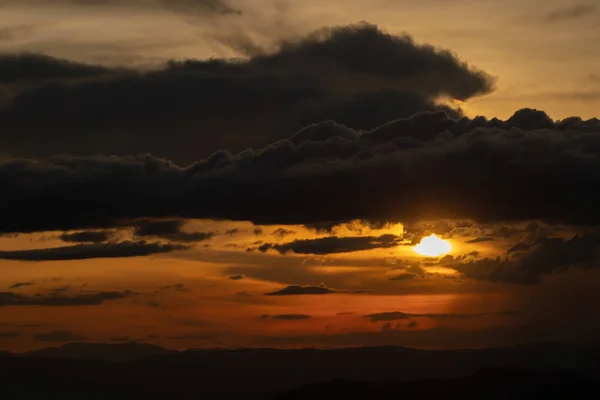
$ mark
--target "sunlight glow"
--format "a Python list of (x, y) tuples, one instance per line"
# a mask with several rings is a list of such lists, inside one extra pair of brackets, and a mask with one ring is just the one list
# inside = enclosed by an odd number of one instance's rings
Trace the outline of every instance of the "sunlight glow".
[(436, 234), (431, 234), (430, 236), (422, 238), (421, 242), (413, 248), (414, 251), (424, 256), (433, 257), (437, 257), (448, 253), (451, 251), (452, 247), (449, 242), (440, 238)]

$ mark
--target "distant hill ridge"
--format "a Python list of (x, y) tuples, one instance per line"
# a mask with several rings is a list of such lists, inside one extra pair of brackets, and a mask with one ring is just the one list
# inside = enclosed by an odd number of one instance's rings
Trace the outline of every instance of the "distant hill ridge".
[[(540, 357), (549, 356), (556, 358), (559, 353), (576, 362), (594, 355), (600, 354), (600, 344), (568, 344), (549, 342), (543, 342), (506, 347), (475, 349), (441, 350), (426, 350), (397, 346), (362, 347), (331, 349), (302, 348), (296, 349), (254, 348), (229, 349), (225, 348), (190, 349), (179, 351), (144, 342), (106, 343), (73, 342), (61, 346), (45, 348), (24, 353), (12, 353), (0, 350), (0, 357), (5, 356), (69, 359), (125, 362), (149, 357), (164, 356), (173, 356), (180, 359), (201, 358), (212, 358), (216, 355), (229, 359), (233, 359), (238, 356), (243, 358), (251, 356), (282, 358), (297, 357), (303, 358), (332, 359), (348, 356), (364, 358), (402, 356), (416, 359), (423, 358), (429, 359), (452, 358), (475, 361), (480, 360), (504, 359), (518, 363), (522, 361), (538, 364), (539, 359), (529, 357), (536, 355)], [(553, 366), (552, 362), (547, 366)]]

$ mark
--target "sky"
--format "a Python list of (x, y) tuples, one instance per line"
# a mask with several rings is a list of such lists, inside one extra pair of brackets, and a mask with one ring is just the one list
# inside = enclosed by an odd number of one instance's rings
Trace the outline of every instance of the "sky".
[[(490, 347), (544, 341), (584, 343), (597, 340), (600, 320), (592, 308), (600, 299), (600, 218), (596, 186), (600, 183), (600, 58), (595, 45), (600, 39), (600, 8), (594, 1), (392, 1), (178, 0), (0, 0), (0, 349), (21, 352), (77, 341), (118, 343), (138, 340), (176, 349), (223, 347), (341, 347), (395, 345), (433, 349)], [(416, 245), (433, 234), (446, 248), (423, 256)]]

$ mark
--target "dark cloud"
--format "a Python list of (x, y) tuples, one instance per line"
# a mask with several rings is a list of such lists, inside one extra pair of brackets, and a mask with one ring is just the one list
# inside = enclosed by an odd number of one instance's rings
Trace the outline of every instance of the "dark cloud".
[(299, 314), (281, 314), (283, 315), (262, 316), (262, 318), (267, 318), (281, 320), (289, 321), (304, 320), (311, 318), (309, 315)]
[(517, 251), (514, 246), (508, 254), (494, 259), (488, 258), (464, 263), (449, 259), (445, 265), (460, 272), (469, 278), (516, 284), (536, 284), (541, 282), (543, 277), (552, 274), (564, 272), (570, 268), (592, 269), (600, 266), (600, 233), (591, 233), (589, 234), (577, 235), (567, 240), (559, 238), (543, 238), (529, 245), (522, 245)]
[(158, 302), (156, 301), (148, 301), (146, 304), (147, 306), (155, 308), (159, 308), (163, 306)]
[(23, 82), (29, 85), (35, 82), (40, 83), (53, 80), (76, 79), (87, 78), (101, 76), (111, 73), (117, 73), (105, 67), (85, 64), (54, 58), (48, 56), (37, 54), (23, 54), (9, 55), (5, 54), (0, 56), (0, 84), (18, 83)]
[(0, 339), (6, 339), (17, 338), (22, 336), (22, 332), (18, 331), (0, 331)]
[(438, 320), (461, 319), (467, 319), (479, 317), (484, 314), (411, 314), (400, 312), (384, 312), (373, 314), (365, 315), (365, 318), (369, 318), (372, 322), (389, 321), (402, 320), (406, 320), (414, 318), (429, 318)]
[(283, 240), (286, 236), (291, 235), (295, 233), (295, 231), (282, 228), (278, 228), (278, 229), (272, 232), (272, 235), (281, 240), (282, 238)]
[(108, 231), (81, 231), (83, 232), (64, 233), (59, 236), (61, 240), (66, 242), (85, 243), (101, 243), (107, 241), (111, 238), (113, 233)]
[(516, 253), (514, 252), (526, 251), (528, 250), (533, 246), (524, 242), (519, 242), (507, 250), (507, 254)]
[(229, 280), (240, 280), (244, 279), (244, 276), (240, 275), (233, 275), (235, 276), (230, 276)]
[(404, 319), (408, 319), (413, 318), (411, 314), (400, 312), (384, 312), (386, 313), (381, 313), (365, 315), (366, 318), (370, 318), (372, 322), (387, 321), (391, 321)]
[(66, 286), (58, 287), (50, 289), (50, 291), (54, 294), (62, 293), (67, 292), (70, 290), (70, 285), (64, 285)]
[(33, 282), (18, 282), (14, 284), (13, 284), (8, 288), (10, 289), (14, 289), (23, 287), (35, 285), (34, 284)]
[(496, 239), (493, 237), (479, 237), (477, 238), (466, 241), (467, 244), (472, 244), (486, 242), (493, 241)]
[(181, 231), (186, 221), (181, 220), (151, 221), (147, 220), (136, 223), (134, 230), (135, 236), (142, 237), (155, 237), (180, 242), (198, 242), (208, 240), (217, 235), (217, 231), (205, 232), (189, 232)]
[(401, 237), (390, 234), (386, 234), (378, 237), (368, 236), (358, 237), (339, 237), (333, 236), (315, 239), (302, 239), (282, 244), (274, 244), (270, 243), (264, 244), (258, 247), (258, 251), (265, 252), (272, 249), (277, 251), (282, 254), (293, 252), (299, 254), (316, 254), (323, 255), (337, 253), (344, 253), (375, 249), (380, 248), (390, 248), (395, 247), (401, 244)]
[(413, 273), (403, 273), (390, 278), (389, 279), (389, 280), (396, 281), (402, 281), (415, 279), (418, 275)]
[(10, 292), (0, 292), (0, 306), (84, 306), (97, 305), (101, 304), (105, 301), (118, 300), (135, 295), (135, 293), (127, 290), (123, 292), (101, 292), (81, 294), (74, 296), (65, 296), (54, 294), (46, 295), (26, 296)]
[(171, 290), (185, 292), (190, 290), (185, 287), (185, 284), (181, 283), (177, 283), (179, 284), (168, 285), (160, 287), (159, 288), (159, 289), (166, 290)]
[(135, 8), (161, 7), (167, 10), (181, 14), (206, 15), (241, 15), (241, 11), (229, 5), (228, 1), (222, 0), (0, 0), (0, 5), (6, 5), (17, 4), (20, 6), (51, 6), (66, 5), (82, 7), (112, 7)]
[[(539, 220), (591, 225), (600, 223), (600, 192), (594, 189), (600, 182), (600, 120), (584, 121), (575, 117), (553, 122), (544, 112), (524, 108), (506, 121), (483, 118), (453, 120), (444, 113), (427, 113), (391, 122), (369, 132), (359, 132), (331, 122), (308, 126), (290, 137), (262, 149), (244, 151), (236, 155), (223, 150), (186, 168), (149, 155), (133, 157), (98, 156), (90, 157), (58, 156), (42, 162), (15, 160), (0, 163), (0, 183), (4, 189), (0, 204), (1, 231), (5, 233), (99, 227), (114, 224), (116, 220), (139, 218), (207, 218), (251, 221), (257, 224), (304, 224), (361, 219), (402, 222), (418, 219), (471, 219), (480, 222)], [(295, 243), (310, 246), (303, 251), (318, 251), (328, 241)], [(245, 199), (241, 208), (239, 199)]]
[(266, 294), (266, 295), (273, 296), (298, 295), (314, 295), (331, 294), (336, 292), (324, 286), (305, 286), (293, 285), (284, 288), (278, 291)]
[[(152, 71), (106, 71), (104, 67), (86, 66), (53, 59), (10, 61), (10, 74), (2, 75), (12, 80), (29, 79), (26, 90), (16, 91), (0, 114), (0, 147), (8, 155), (41, 158), (66, 153), (80, 155), (106, 154), (125, 155), (150, 153), (186, 165), (223, 148), (238, 151), (263, 146), (307, 125), (325, 120), (334, 120), (354, 129), (370, 129), (394, 119), (425, 111), (442, 110), (458, 118), (462, 112), (436, 103), (438, 98), (447, 97), (463, 100), (492, 91), (494, 80), (485, 73), (470, 67), (447, 50), (436, 50), (433, 46), (416, 44), (409, 36), (396, 36), (385, 33), (375, 25), (363, 24), (323, 29), (298, 40), (281, 43), (279, 49), (272, 53), (261, 53), (244, 60), (192, 60), (173, 62), (161, 69)], [(30, 74), (28, 67), (33, 62), (40, 64), (39, 71)], [(44, 139), (45, 146), (30, 146)], [(46, 82), (48, 75), (54, 80), (50, 83)]]
[(389, 330), (394, 329), (394, 327), (392, 323), (386, 323), (382, 325), (381, 329), (382, 331), (386, 331)]
[(578, 20), (582, 18), (587, 17), (591, 14), (595, 13), (597, 10), (596, 6), (588, 4), (578, 4), (570, 6), (556, 9), (551, 11), (544, 15), (544, 21), (551, 22), (558, 22), (565, 21)]
[(0, 251), (0, 259), (8, 260), (31, 261), (79, 260), (97, 258), (112, 258), (144, 256), (188, 249), (187, 247), (168, 244), (154, 243), (150, 243), (142, 241), (135, 242), (125, 241), (126, 242), (99, 244), (81, 244), (73, 246), (42, 249), (6, 251)]
[(158, 0), (159, 3), (170, 10), (181, 13), (197, 12), (204, 13), (210, 13), (224, 15), (241, 15), (242, 11), (229, 5), (226, 1), (220, 0)]
[(43, 333), (35, 334), (33, 338), (37, 341), (46, 342), (55, 342), (74, 341), (78, 341), (85, 340), (85, 337), (66, 330), (54, 330), (47, 333)]
[(233, 228), (235, 229), (230, 229), (226, 231), (225, 232), (224, 234), (228, 236), (234, 236), (236, 235), (241, 231), (237, 228)]
[(141, 221), (136, 224), (134, 231), (136, 236), (157, 236), (161, 237), (167, 235), (175, 233), (179, 233), (186, 221), (180, 220), (154, 221), (145, 220), (147, 221)]

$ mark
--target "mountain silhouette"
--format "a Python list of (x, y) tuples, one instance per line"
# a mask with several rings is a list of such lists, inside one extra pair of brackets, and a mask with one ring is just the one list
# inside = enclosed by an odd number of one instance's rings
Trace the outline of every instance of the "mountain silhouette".
[(146, 343), (139, 343), (135, 342), (114, 344), (94, 343), (76, 342), (57, 347), (46, 348), (26, 353), (25, 356), (43, 358), (72, 359), (126, 362), (150, 356), (172, 354), (177, 352), (173, 350), (168, 350), (158, 346)]
[[(345, 393), (364, 394), (363, 398), (395, 398), (416, 393), (436, 394), (435, 387), (448, 396), (470, 397), (479, 386), (481, 396), (497, 390), (501, 393), (547, 393), (537, 389), (533, 392), (527, 382), (537, 382), (535, 388), (560, 383), (553, 393), (591, 387), (600, 375), (600, 345), (573, 345), (548, 343), (493, 349), (440, 351), (392, 347), (355, 348), (327, 350), (307, 349), (288, 350), (268, 349), (250, 349), (228, 350), (220, 349), (176, 351), (142, 343), (106, 344), (73, 343), (60, 347), (0, 357), (0, 374), (3, 378), (3, 392), (10, 398), (43, 395), (59, 395), (63, 398), (103, 398), (150, 397), (165, 396), (172, 398), (197, 396), (208, 399), (270, 399), (333, 398), (345, 398)], [(507, 395), (502, 398), (520, 398)]]

